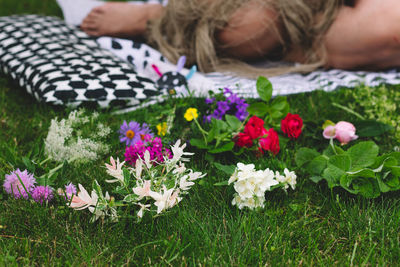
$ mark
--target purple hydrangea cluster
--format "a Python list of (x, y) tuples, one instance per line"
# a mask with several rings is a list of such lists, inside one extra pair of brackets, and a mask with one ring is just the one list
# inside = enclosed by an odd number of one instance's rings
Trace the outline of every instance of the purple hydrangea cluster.
[(164, 162), (164, 157), (172, 158), (172, 153), (168, 148), (164, 148), (160, 137), (153, 138), (149, 135), (146, 135), (143, 141), (141, 140), (135, 143), (135, 145), (127, 147), (124, 155), (125, 157), (125, 161), (129, 164), (133, 166), (136, 164), (136, 160), (140, 157), (140, 158), (144, 159), (144, 153), (149, 150), (150, 156), (150, 160), (155, 161), (160, 163)]
[(48, 186), (38, 186), (34, 188), (32, 192), (32, 198), (37, 202), (41, 204), (45, 203), (43, 202), (48, 202), (52, 200), (54, 197), (53, 190)]
[(153, 137), (153, 134), (150, 129), (146, 123), (143, 123), (141, 126), (138, 122), (132, 121), (131, 120), (128, 124), (125, 120), (120, 127), (119, 133), (120, 135), (120, 142), (122, 143), (126, 143), (126, 146), (131, 146), (135, 145), (138, 141), (143, 140), (146, 135)]
[(211, 122), (211, 119), (214, 118), (220, 120), (227, 114), (236, 116), (240, 121), (244, 121), (248, 115), (247, 109), (248, 105), (245, 100), (239, 97), (235, 94), (229, 89), (225, 87), (223, 94), (225, 100), (219, 101), (215, 98), (206, 98), (205, 103), (209, 105), (214, 105), (217, 107), (213, 111), (208, 113), (209, 114), (203, 117), (206, 122)]

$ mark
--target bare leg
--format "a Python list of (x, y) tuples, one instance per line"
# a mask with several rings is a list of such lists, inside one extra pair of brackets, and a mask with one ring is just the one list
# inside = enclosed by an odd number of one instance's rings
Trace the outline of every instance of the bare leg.
[(397, 0), (357, 0), (354, 8), (348, 7), (343, 7), (340, 11), (336, 20), (327, 33), (325, 40), (325, 44), (327, 51), (327, 61), (326, 66), (330, 67), (346, 69), (362, 68), (367, 69), (379, 69), (400, 66), (400, 2)]
[(160, 4), (153, 4), (135, 5), (123, 2), (110, 2), (98, 7), (94, 8), (83, 21), (81, 25), (82, 30), (93, 36), (100, 36), (131, 37), (141, 35), (145, 33), (148, 20), (155, 18), (161, 15), (163, 8)]

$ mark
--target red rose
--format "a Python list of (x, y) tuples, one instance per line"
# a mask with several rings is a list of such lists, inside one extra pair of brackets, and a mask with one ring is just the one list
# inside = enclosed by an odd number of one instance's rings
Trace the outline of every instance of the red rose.
[(274, 155), (278, 154), (280, 149), (279, 142), (279, 138), (277, 133), (272, 127), (270, 130), (266, 132), (267, 136), (259, 139), (259, 144), (261, 149), (265, 151), (269, 151), (273, 153)]
[(303, 120), (301, 118), (298, 114), (294, 114), (288, 113), (286, 117), (281, 121), (281, 130), (290, 138), (292, 138), (297, 139), (301, 133), (302, 131), (303, 124)]
[(240, 133), (236, 136), (235, 140), (236, 138), (235, 144), (240, 147), (246, 147), (250, 148), (253, 144), (252, 140), (250, 136), (244, 133)]
[(264, 121), (256, 116), (252, 116), (249, 120), (245, 126), (244, 131), (245, 134), (250, 136), (252, 140), (257, 138), (263, 135), (263, 130), (265, 131), (264, 125)]

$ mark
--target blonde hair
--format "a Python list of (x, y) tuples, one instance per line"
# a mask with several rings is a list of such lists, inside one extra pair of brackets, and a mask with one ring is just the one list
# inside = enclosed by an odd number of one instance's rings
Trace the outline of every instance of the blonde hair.
[[(202, 72), (223, 71), (234, 72), (251, 78), (261, 75), (269, 77), (291, 72), (309, 72), (323, 65), (325, 60), (325, 49), (320, 45), (323, 37), (335, 18), (338, 8), (342, 4), (343, 0), (169, 0), (168, 4), (160, 18), (151, 22), (148, 33), (148, 41), (158, 48), (169, 60), (176, 62), (180, 56), (186, 55), (188, 64), (196, 64)], [(234, 12), (243, 5), (254, 1), (273, 9), (277, 12), (285, 32), (279, 32), (279, 37), (281, 41), (283, 55), (295, 46), (300, 48), (305, 57), (305, 64), (290, 67), (256, 68), (236, 59), (231, 58), (221, 53), (215, 36), (218, 31), (224, 29)]]

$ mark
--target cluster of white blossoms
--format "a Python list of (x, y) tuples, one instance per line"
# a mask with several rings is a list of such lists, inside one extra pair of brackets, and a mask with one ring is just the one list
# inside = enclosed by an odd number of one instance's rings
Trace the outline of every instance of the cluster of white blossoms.
[(263, 208), (265, 203), (265, 192), (277, 187), (282, 187), (285, 191), (289, 186), (293, 189), (295, 189), (297, 175), (293, 172), (290, 172), (288, 169), (284, 168), (284, 175), (282, 175), (277, 171), (275, 172), (269, 169), (261, 170), (255, 170), (254, 164), (250, 164), (246, 165), (238, 162), (237, 167), (227, 183), (229, 184), (234, 183), (234, 188), (236, 192), (232, 201), (232, 205), (236, 205), (240, 209), (247, 207), (251, 209), (259, 208)]
[(194, 172), (192, 169), (186, 168), (184, 163), (190, 160), (184, 156), (194, 155), (183, 151), (187, 144), (182, 145), (179, 139), (171, 149), (173, 155), (172, 158), (165, 156), (162, 163), (150, 159), (149, 151), (144, 152), (144, 159), (138, 158), (135, 167), (125, 167), (125, 162), (120, 162), (119, 159), (115, 160), (111, 157), (110, 164), (106, 164), (106, 171), (112, 178), (105, 181), (109, 183), (119, 183), (115, 191), (118, 196), (118, 200), (111, 198), (107, 192), (104, 196), (96, 180), (93, 185), (93, 190), (90, 196), (81, 184), (79, 185), (80, 191), (71, 201), (70, 207), (79, 210), (87, 208), (90, 212), (94, 214), (94, 220), (100, 217), (110, 217), (112, 221), (116, 221), (119, 217), (118, 208), (126, 206), (134, 207), (138, 220), (142, 218), (145, 212), (149, 212), (154, 215), (159, 214), (168, 209), (172, 208), (182, 200), (182, 196), (188, 193), (196, 181), (206, 175), (199, 172)]
[(95, 123), (98, 118), (98, 113), (94, 113), (89, 116), (84, 115), (84, 109), (72, 111), (66, 119), (62, 119), (58, 122), (57, 118), (52, 119), (47, 136), (45, 140), (45, 153), (54, 160), (60, 162), (67, 160), (70, 161), (90, 161), (98, 159), (99, 156), (109, 152), (109, 146), (103, 142), (109, 135), (112, 132), (110, 128), (101, 123)]

